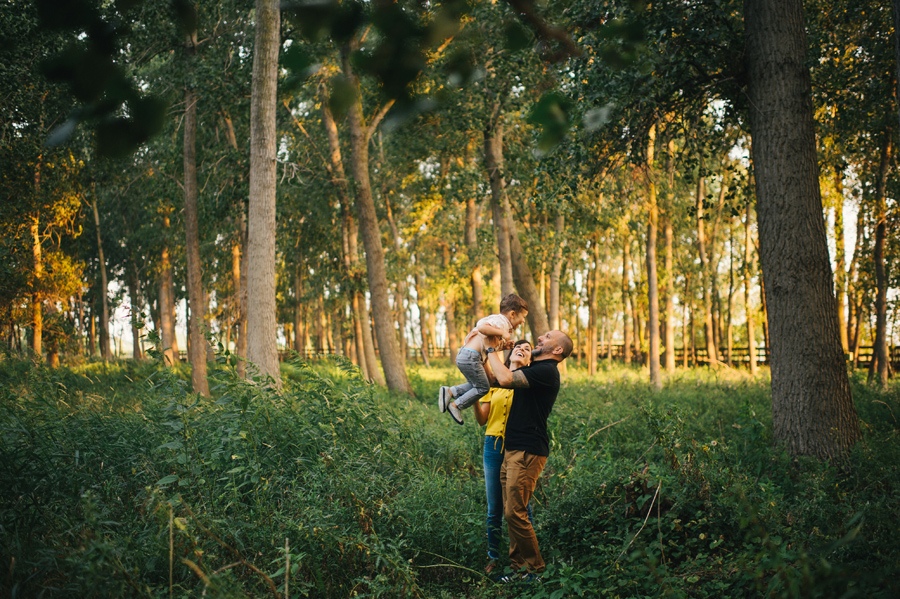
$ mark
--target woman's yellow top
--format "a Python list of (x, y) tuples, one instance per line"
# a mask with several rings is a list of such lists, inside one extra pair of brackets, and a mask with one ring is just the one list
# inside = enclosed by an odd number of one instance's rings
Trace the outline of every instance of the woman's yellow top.
[(490, 410), (485, 434), (500, 437), (504, 437), (507, 420), (513, 399), (513, 395), (514, 389), (508, 389), (492, 387), (488, 393), (481, 400), (481, 402), (490, 403)]

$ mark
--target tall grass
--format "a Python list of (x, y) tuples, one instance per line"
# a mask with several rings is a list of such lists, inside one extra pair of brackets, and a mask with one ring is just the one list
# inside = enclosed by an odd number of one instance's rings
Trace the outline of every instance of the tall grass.
[(571, 367), (551, 418), (551, 455), (535, 497), (536, 530), (549, 565), (542, 584), (497, 586), (481, 574), (486, 551), (480, 453), (481, 431), (471, 422), (460, 428), (433, 407), (438, 386), (459, 378), (451, 367), (410, 369), (417, 398), (397, 397), (364, 383), (351, 366), (339, 363), (285, 365), (283, 390), (238, 380), (224, 361), (213, 369), (212, 399), (189, 393), (186, 372), (130, 363), (88, 363), (72, 369), (49, 370), (38, 364), (7, 359), (0, 364), (0, 584), (8, 597), (195, 597), (282, 596), (286, 581), (285, 540), (289, 541), (291, 597), (478, 597), (649, 596), (693, 597), (898, 596), (900, 550), (897, 532), (900, 491), (897, 390), (874, 391), (855, 380), (854, 393), (865, 436), (843, 468), (787, 456), (772, 447), (768, 381), (735, 372), (684, 371), (668, 381), (664, 392), (652, 394), (641, 371), (615, 367), (592, 378)]

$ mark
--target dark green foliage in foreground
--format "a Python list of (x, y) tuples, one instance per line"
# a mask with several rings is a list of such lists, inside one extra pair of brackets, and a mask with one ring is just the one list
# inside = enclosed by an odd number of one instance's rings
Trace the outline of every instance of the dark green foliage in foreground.
[(896, 391), (874, 393), (857, 383), (854, 393), (866, 436), (843, 468), (789, 458), (771, 448), (768, 382), (733, 374), (688, 373), (670, 382), (665, 392), (653, 397), (633, 371), (611, 371), (591, 380), (570, 374), (552, 419), (552, 454), (536, 496), (537, 533), (549, 565), (542, 584), (497, 586), (481, 576), (485, 551), (479, 430), (470, 422), (459, 428), (434, 409), (431, 399), (440, 384), (456, 377), (451, 370), (422, 370), (411, 377), (420, 401), (387, 396), (361, 382), (350, 367), (287, 365), (284, 392), (238, 382), (227, 368), (215, 369), (214, 399), (200, 399), (189, 393), (182, 373), (131, 364), (89, 364), (72, 371), (7, 360), (0, 364), (0, 583), (5, 596), (96, 597), (127, 596), (169, 597), (170, 530), (174, 597), (261, 597), (284, 591), (285, 538), (290, 542), (291, 597), (594, 597), (892, 597), (900, 594), (899, 536), (900, 482)]

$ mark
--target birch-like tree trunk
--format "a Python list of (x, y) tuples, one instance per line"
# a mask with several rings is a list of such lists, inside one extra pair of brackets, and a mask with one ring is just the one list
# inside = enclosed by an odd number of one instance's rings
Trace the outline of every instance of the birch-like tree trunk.
[(666, 296), (665, 301), (665, 370), (669, 373), (675, 373), (675, 309), (674, 305), (675, 289), (674, 262), (674, 230), (672, 220), (672, 215), (674, 208), (674, 155), (675, 151), (674, 141), (670, 140), (667, 146), (667, 160), (666, 164), (667, 176), (666, 204), (663, 211), (662, 223), (664, 240), (664, 264)]
[(270, 376), (279, 386), (281, 382), (277, 350), (276, 325), (276, 142), (276, 92), (280, 38), (280, 14), (278, 0), (255, 0), (255, 36), (251, 90), (250, 139), (250, 171), (248, 224), (247, 279), (248, 309), (247, 360), (257, 367), (261, 376)]
[(560, 210), (557, 215), (554, 222), (554, 241), (555, 243), (549, 280), (548, 317), (548, 324), (549, 330), (558, 330), (560, 326), (560, 279), (563, 263), (563, 238), (565, 231), (565, 214)]

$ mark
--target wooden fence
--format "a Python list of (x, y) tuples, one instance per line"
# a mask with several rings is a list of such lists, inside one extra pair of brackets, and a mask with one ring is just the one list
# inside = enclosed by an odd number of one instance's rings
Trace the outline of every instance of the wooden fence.
[[(613, 361), (625, 362), (624, 344), (613, 344), (597, 343), (597, 357), (599, 361), (608, 360), (611, 351)], [(749, 367), (750, 357), (750, 347), (733, 347), (731, 351), (731, 364), (736, 367)], [(332, 350), (318, 351), (313, 349), (298, 353), (301, 359), (311, 361), (342, 355), (341, 350)], [(708, 360), (706, 348), (688, 348), (688, 364), (692, 366), (708, 364)], [(861, 346), (859, 350), (858, 363), (859, 368), (869, 368), (874, 355), (874, 346)], [(451, 358), (451, 353), (449, 347), (429, 347), (429, 358)], [(769, 365), (769, 353), (767, 347), (756, 347), (754, 352), (758, 365)], [(889, 348), (891, 364), (894, 370), (900, 369), (900, 346), (893, 346)], [(415, 362), (422, 360), (421, 347), (408, 346), (407, 360)], [(647, 358), (647, 352), (632, 349), (632, 363), (644, 363)], [(290, 361), (296, 354), (290, 350), (278, 350), (279, 361)], [(684, 348), (675, 348), (675, 359), (677, 367), (684, 364)], [(727, 348), (719, 348), (719, 362), (727, 362)], [(584, 360), (586, 356), (584, 351), (576, 351), (570, 359)], [(179, 359), (184, 362), (188, 361), (187, 351), (183, 350), (179, 352)]]

